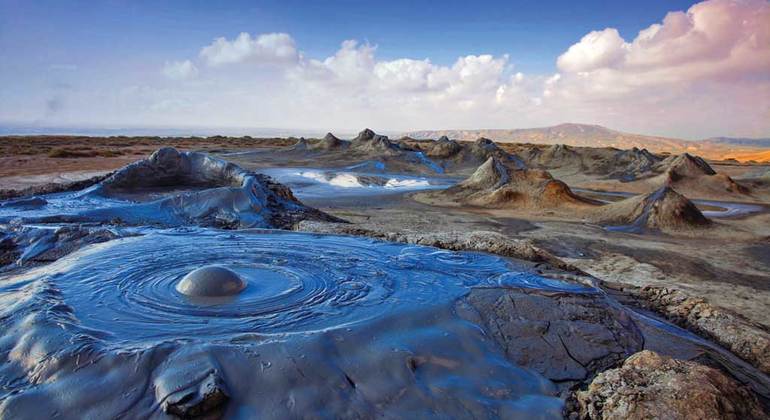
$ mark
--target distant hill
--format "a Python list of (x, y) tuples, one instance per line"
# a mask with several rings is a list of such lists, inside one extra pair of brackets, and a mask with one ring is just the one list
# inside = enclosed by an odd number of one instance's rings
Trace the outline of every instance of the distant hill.
[(744, 138), (722, 137), (715, 137), (703, 140), (703, 142), (713, 144), (729, 145), (762, 148), (770, 148), (770, 138)]
[(590, 147), (612, 147), (620, 149), (630, 149), (634, 147), (660, 153), (668, 153), (677, 154), (685, 152), (702, 156), (709, 159), (722, 159), (739, 156), (749, 148), (770, 148), (770, 142), (764, 143), (770, 139), (750, 139), (716, 138), (700, 141), (690, 141), (682, 139), (627, 133), (597, 125), (565, 123), (556, 126), (524, 129), (487, 129), (465, 130), (430, 130), (409, 132), (404, 135), (417, 139), (431, 138), (436, 139), (442, 136), (458, 140), (474, 140), (483, 136), (498, 142), (530, 143), (551, 145), (556, 144)]

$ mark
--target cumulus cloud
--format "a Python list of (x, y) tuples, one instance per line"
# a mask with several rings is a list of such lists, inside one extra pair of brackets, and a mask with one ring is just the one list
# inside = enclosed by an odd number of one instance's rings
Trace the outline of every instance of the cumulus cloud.
[(262, 34), (252, 37), (249, 33), (243, 32), (231, 41), (223, 37), (217, 38), (209, 45), (202, 48), (199, 55), (209, 66), (218, 66), (228, 64), (240, 63), (250, 61), (262, 64), (290, 63), (297, 60), (298, 54), (294, 39), (287, 33), (274, 33)]
[(573, 45), (563, 54), (557, 60), (557, 64), (560, 69), (564, 71), (577, 72), (583, 72), (616, 65), (623, 60), (627, 45), (615, 28), (608, 28), (601, 31), (593, 31), (583, 37), (579, 43)]
[(640, 31), (634, 39), (626, 41), (612, 28), (590, 32), (556, 59), (561, 78), (551, 82), (544, 92), (555, 102), (580, 106), (584, 114), (596, 121), (602, 117), (641, 131), (651, 129), (684, 135), (695, 130), (693, 126), (716, 133), (725, 133), (725, 127), (752, 128), (744, 133), (766, 134), (770, 127), (767, 117), (770, 113), (770, 99), (766, 94), (770, 86), (770, 3), (763, 0), (709, 0), (694, 5), (686, 11), (669, 12), (662, 21)]
[(175, 80), (182, 80), (194, 78), (198, 75), (198, 68), (189, 60), (182, 61), (178, 61), (166, 62), (162, 70), (163, 74), (170, 79)]
[(663, 82), (695, 81), (700, 79), (723, 77), (737, 79), (760, 73), (766, 73), (770, 65), (770, 3), (763, 0), (712, 0), (696, 4), (685, 12), (672, 12), (667, 14), (661, 23), (652, 25), (639, 32), (638, 36), (629, 43), (622, 39), (616, 29), (610, 28), (589, 33), (558, 58), (557, 65), (564, 73), (575, 73), (596, 72), (598, 76), (609, 78), (625, 75), (643, 79), (640, 84), (656, 84)]

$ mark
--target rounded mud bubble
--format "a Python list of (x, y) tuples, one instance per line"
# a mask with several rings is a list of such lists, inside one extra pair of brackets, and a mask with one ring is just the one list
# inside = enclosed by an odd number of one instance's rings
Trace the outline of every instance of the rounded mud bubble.
[(246, 283), (238, 274), (231, 270), (220, 266), (206, 266), (194, 270), (183, 277), (178, 283), (176, 287), (177, 291), (185, 295), (195, 297), (217, 297), (232, 296), (238, 294), (246, 287)]

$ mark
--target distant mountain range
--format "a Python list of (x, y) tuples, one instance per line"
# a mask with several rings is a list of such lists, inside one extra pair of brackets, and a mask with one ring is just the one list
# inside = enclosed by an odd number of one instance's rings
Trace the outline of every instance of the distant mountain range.
[(751, 147), (764, 148), (770, 148), (770, 138), (744, 138), (722, 137), (714, 137), (707, 139), (703, 140), (703, 142), (714, 144), (731, 145)]
[(745, 160), (752, 160), (750, 154), (770, 147), (770, 139), (759, 139), (716, 137), (698, 141), (692, 141), (673, 138), (626, 133), (596, 125), (566, 123), (549, 127), (522, 129), (437, 130), (415, 131), (404, 135), (417, 139), (431, 138), (436, 139), (443, 136), (458, 140), (474, 140), (480, 137), (485, 137), (498, 142), (532, 143), (539, 144), (562, 144), (587, 147), (612, 147), (620, 149), (629, 149), (635, 147), (659, 153), (687, 153), (697, 154), (709, 159), (727, 159), (739, 155)]

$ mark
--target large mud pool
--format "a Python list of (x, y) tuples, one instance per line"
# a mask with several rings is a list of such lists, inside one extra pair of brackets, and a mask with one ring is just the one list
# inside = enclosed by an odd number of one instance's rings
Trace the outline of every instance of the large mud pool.
[[(473, 290), (513, 289), (595, 295), (593, 288), (544, 278), (501, 258), (484, 254), (451, 252), (428, 247), (395, 244), (359, 238), (272, 231), (229, 232), (205, 229), (159, 231), (92, 245), (48, 265), (0, 279), (4, 344), (2, 411), (5, 416), (33, 417), (67, 413), (136, 417), (185, 411), (184, 405), (207, 401), (206, 389), (213, 389), (232, 400), (221, 408), (233, 417), (280, 416), (314, 410), (362, 415), (376, 407), (403, 415), (453, 412), (459, 408), (469, 415), (518, 415), (560, 418), (562, 403), (555, 384), (536, 370), (510, 362), (478, 324), (459, 314), (455, 304)], [(175, 286), (191, 270), (212, 264), (229, 268), (246, 280), (246, 289), (233, 297), (198, 300), (179, 293)]]
[[(418, 306), (449, 302), (466, 293), (468, 288), (479, 284), (498, 285), (502, 283), (518, 286), (574, 290), (579, 288), (531, 274), (512, 272), (510, 264), (496, 256), (461, 253), (354, 238), (293, 233), (237, 233), (197, 230), (157, 233), (107, 242), (28, 274), (31, 280), (48, 279), (83, 327), (98, 331), (111, 342), (134, 344), (177, 338), (206, 339), (231, 338), (234, 334), (253, 333), (268, 334), (317, 331), (348, 326)], [(245, 280), (245, 290), (233, 296), (210, 298), (191, 298), (176, 290), (177, 283), (192, 270), (212, 264), (228, 268)]]

